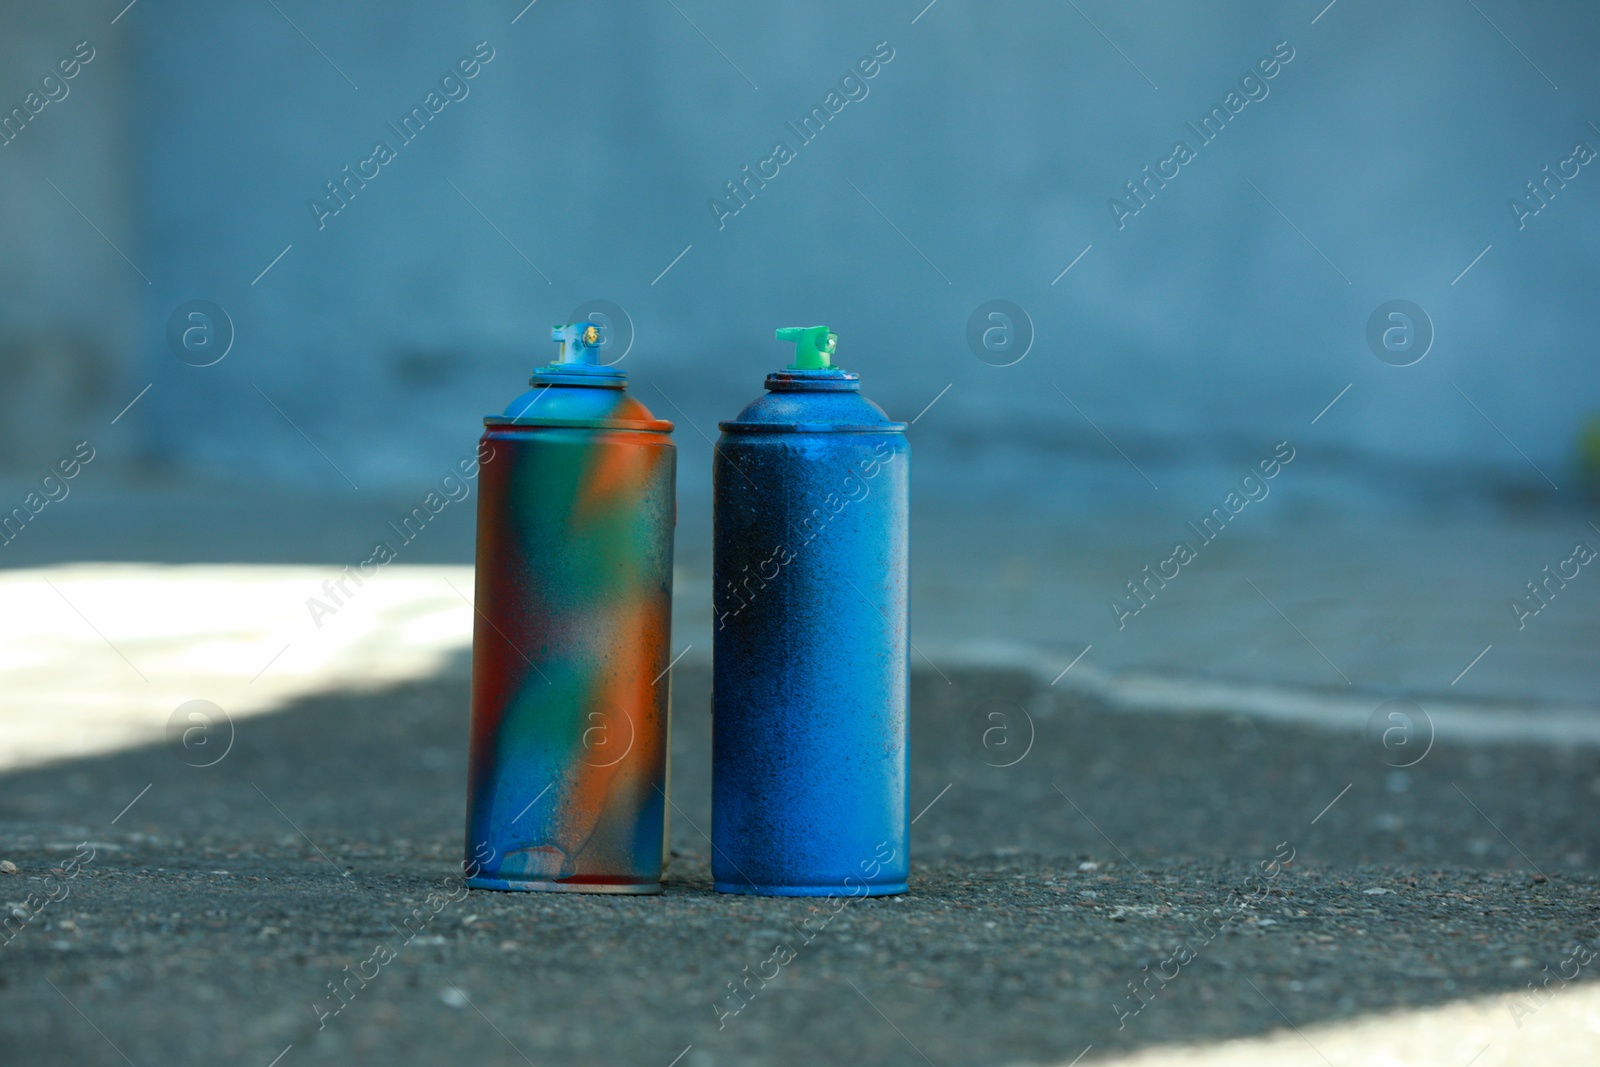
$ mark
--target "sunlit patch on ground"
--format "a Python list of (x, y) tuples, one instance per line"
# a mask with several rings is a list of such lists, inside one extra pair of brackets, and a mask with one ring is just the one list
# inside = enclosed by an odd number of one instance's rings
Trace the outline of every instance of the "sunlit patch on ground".
[[(1600, 1046), (1600, 988), (1571, 988), (1551, 993), (1516, 993), (1459, 1002), (1429, 1009), (1373, 1015), (1334, 1024), (1294, 1028), (1291, 1024), (1267, 1036), (1203, 1045), (1150, 1048), (1123, 1058), (1094, 1060), (1108, 1067), (1340, 1067), (1529, 1067), (1536, 1064), (1593, 1064)], [(1559, 977), (1550, 983), (1552, 991), (1562, 984)]]
[(306, 566), (82, 564), (0, 572), (0, 704), (0, 770), (89, 755), (164, 739), (176, 709), (192, 700), (211, 701), (232, 719), (270, 711), (306, 694), (336, 689), (367, 691), (436, 675), (464, 662), (471, 639), (473, 580), (471, 566), (390, 566), (358, 586), (336, 569)]

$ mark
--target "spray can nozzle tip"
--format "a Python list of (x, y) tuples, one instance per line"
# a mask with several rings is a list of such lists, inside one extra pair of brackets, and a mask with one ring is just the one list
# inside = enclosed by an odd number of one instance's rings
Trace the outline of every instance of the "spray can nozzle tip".
[(598, 352), (601, 340), (599, 327), (594, 322), (584, 321), (579, 323), (553, 326), (551, 330), (551, 340), (559, 344), (560, 348), (556, 362), (566, 364), (577, 363), (594, 365), (598, 363)]
[(836, 347), (837, 336), (825, 326), (808, 327), (790, 327), (778, 328), (775, 332), (776, 340), (795, 343), (795, 358), (789, 369), (811, 370), (831, 368), (831, 359)]

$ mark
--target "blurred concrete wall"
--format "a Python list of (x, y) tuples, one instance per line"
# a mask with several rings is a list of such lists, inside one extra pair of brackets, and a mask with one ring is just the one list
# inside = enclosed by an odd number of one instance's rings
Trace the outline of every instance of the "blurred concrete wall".
[[(1577, 425), (1597, 404), (1595, 271), (1600, 173), (1585, 165), (1520, 224), (1509, 203), (1583, 141), (1600, 148), (1600, 12), (1553, 3), (1293, 4), (975, 4), (961, 0), (761, 7), (696, 0), (598, 4), (473, 0), (462, 4), (314, 5), (298, 0), (222, 5), (182, 0), (134, 5), (113, 28), (108, 10), (5, 8), (3, 99), (16, 98), (79, 38), (107, 41), (67, 98), (1, 154), (6, 280), (0, 347), (7, 361), (8, 461), (86, 410), (110, 413), (151, 384), (128, 416), (141, 454), (185, 468), (232, 470), (326, 486), (421, 484), (470, 446), (482, 414), (502, 406), (551, 352), (546, 328), (589, 299), (626, 308), (638, 335), (626, 362), (642, 399), (683, 427), (687, 485), (704, 476), (701, 436), (759, 391), (762, 374), (784, 361), (773, 326), (826, 321), (841, 334), (839, 359), (895, 417), (910, 418), (951, 385), (915, 428), (924, 457), (993, 456), (979, 477), (1059, 480), (1062, 459), (1118, 459), (1106, 436), (1146, 470), (1255, 459), (1265, 445), (1288, 437), (1364, 471), (1450, 472), (1469, 481), (1562, 482)], [(968, 316), (992, 297), (1022, 306), (1037, 336), (1021, 363), (994, 367), (968, 350)], [(1404, 368), (1381, 361), (1367, 344), (1368, 317), (1393, 298), (1421, 305), (1437, 334), (1425, 359)], [(176, 358), (167, 334), (174, 311), (196, 299), (222, 307), (236, 334), (226, 359), (202, 368)], [(41, 180), (58, 183), (151, 280), (149, 285)], [(793, 124), (820, 107), (829, 117), (807, 144)], [(1210, 143), (1195, 129), (1216, 108), (1228, 121)], [(871, 79), (841, 80), (879, 49)], [(1169, 164), (1181, 139), (1194, 158)]]
[(133, 37), (111, 23), (101, 4), (67, 0), (46, 5), (7, 3), (0, 15), (0, 218), (0, 467), (41, 474), (117, 413), (111, 406), (148, 357), (135, 332), (146, 282), (117, 249), (132, 255), (139, 244), (133, 221), (136, 197), (133, 147), (129, 131)]

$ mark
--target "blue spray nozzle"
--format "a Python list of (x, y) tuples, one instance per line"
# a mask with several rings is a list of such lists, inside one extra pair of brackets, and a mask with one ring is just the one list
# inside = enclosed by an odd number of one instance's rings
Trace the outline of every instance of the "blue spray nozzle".
[(586, 321), (577, 323), (551, 327), (551, 340), (560, 344), (560, 349), (556, 363), (597, 365), (601, 338), (599, 327), (593, 322)]

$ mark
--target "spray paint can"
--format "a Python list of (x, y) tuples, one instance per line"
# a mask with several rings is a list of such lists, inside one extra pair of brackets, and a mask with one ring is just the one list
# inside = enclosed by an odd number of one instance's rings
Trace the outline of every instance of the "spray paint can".
[(713, 877), (717, 891), (789, 896), (884, 895), (905, 892), (908, 869), (908, 562), (909, 452), (904, 423), (894, 422), (859, 392), (859, 376), (831, 366), (837, 337), (824, 327), (778, 329), (777, 339), (795, 342), (795, 362), (766, 379), (768, 394), (748, 405), (735, 420), (723, 422), (714, 463), (714, 558)]
[(487, 417), (481, 441), (467, 830), (468, 884), (476, 888), (626, 893), (659, 893), (664, 856), (669, 708), (668, 678), (676, 458), (670, 425), (625, 392), (626, 373), (598, 363), (599, 330), (585, 322), (551, 330), (561, 346), (559, 360), (533, 373), (530, 388), (500, 415)]

